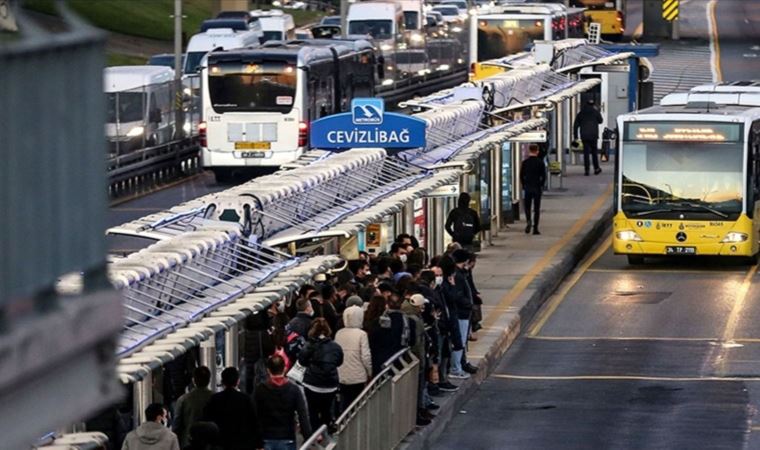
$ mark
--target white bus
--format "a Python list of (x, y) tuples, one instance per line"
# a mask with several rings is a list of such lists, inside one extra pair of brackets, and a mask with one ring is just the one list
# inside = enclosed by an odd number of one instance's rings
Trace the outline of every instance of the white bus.
[(204, 32), (192, 36), (187, 46), (184, 66), (183, 71), (184, 75), (191, 75), (196, 74), (198, 68), (204, 56), (209, 52), (216, 49), (231, 49), (242, 48), (254, 45), (258, 45), (263, 37), (263, 33), (260, 25), (258, 19), (250, 30), (244, 31), (235, 31), (230, 28), (211, 28)]
[(563, 4), (506, 4), (478, 10), (470, 24), (470, 64), (500, 58), (527, 50), (536, 40), (559, 40), (569, 38), (584, 38), (583, 8), (566, 8)]
[(201, 68), (203, 114), (200, 129), (203, 167), (212, 169), (220, 182), (229, 177), (235, 169), (274, 168), (297, 159), (308, 147), (308, 132), (310, 122), (324, 116), (349, 110), (351, 98), (373, 96), (375, 83), (375, 59), (372, 45), (367, 41), (314, 40), (307, 43), (299, 42), (288, 43), (272, 42), (261, 47), (208, 53), (206, 66)]

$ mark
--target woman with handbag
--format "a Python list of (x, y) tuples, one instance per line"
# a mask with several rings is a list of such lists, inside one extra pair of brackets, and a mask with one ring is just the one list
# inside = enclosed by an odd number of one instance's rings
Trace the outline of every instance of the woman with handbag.
[(308, 334), (309, 340), (304, 348), (299, 354), (298, 363), (305, 368), (303, 379), (303, 385), (308, 403), (310, 419), (313, 429), (317, 429), (322, 425), (330, 425), (333, 419), (332, 414), (334, 403), (339, 386), (338, 368), (343, 362), (343, 352), (341, 347), (330, 338), (332, 332), (325, 318), (318, 318), (313, 321)]

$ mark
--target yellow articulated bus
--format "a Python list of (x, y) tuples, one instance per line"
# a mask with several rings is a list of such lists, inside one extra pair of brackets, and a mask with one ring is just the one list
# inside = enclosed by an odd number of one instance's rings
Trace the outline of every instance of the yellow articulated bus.
[(616, 254), (628, 255), (629, 264), (642, 264), (646, 256), (683, 255), (712, 255), (744, 257), (753, 262), (757, 260), (760, 225), (760, 82), (734, 82), (726, 84), (699, 86), (686, 93), (667, 95), (657, 106), (618, 117), (620, 151), (616, 161), (615, 216), (613, 226), (613, 248)]
[(587, 27), (589, 23), (599, 23), (602, 36), (606, 39), (615, 40), (620, 40), (625, 30), (624, 26), (625, 24), (624, 18), (625, 4), (625, 0), (571, 0), (571, 6), (587, 8), (584, 12), (586, 27), (586, 32), (588, 32)]

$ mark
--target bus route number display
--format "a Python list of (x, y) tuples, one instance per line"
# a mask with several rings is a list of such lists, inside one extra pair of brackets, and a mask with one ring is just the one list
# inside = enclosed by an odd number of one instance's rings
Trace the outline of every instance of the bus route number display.
[(640, 122), (626, 124), (626, 133), (625, 140), (636, 141), (716, 142), (735, 142), (741, 140), (741, 126), (738, 124), (711, 122)]

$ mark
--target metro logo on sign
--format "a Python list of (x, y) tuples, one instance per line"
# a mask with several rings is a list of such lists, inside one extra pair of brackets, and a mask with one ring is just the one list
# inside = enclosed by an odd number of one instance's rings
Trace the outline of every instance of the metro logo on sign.
[(426, 122), (417, 118), (401, 114), (385, 112), (383, 100), (372, 98), (360, 98), (352, 100), (350, 112), (324, 117), (312, 123), (310, 134), (310, 140), (313, 148), (326, 149), (373, 148), (399, 149), (418, 148), (425, 146), (426, 128)]
[(351, 104), (352, 106), (353, 123), (358, 125), (361, 124), (382, 124), (384, 112), (384, 101), (381, 99), (367, 98), (365, 99), (353, 99)]

